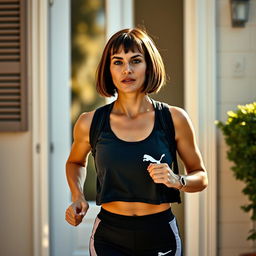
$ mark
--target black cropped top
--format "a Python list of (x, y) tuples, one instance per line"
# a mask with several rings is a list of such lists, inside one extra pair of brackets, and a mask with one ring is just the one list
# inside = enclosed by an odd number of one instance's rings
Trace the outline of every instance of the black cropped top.
[(148, 137), (141, 141), (133, 142), (128, 142), (118, 138), (111, 129), (110, 124), (110, 110), (106, 117), (106, 121), (103, 126), (95, 147), (96, 152), (95, 156), (95, 164), (97, 175), (97, 187), (96, 204), (100, 205), (103, 203), (114, 201), (141, 202), (156, 204), (175, 202), (180, 202), (179, 190), (173, 188), (169, 188), (163, 184), (158, 184), (154, 183), (147, 170), (148, 165), (151, 163), (168, 163), (171, 167), (173, 160), (173, 158), (169, 148), (165, 133), (159, 124), (159, 115), (157, 111), (155, 111), (155, 117), (154, 128)]

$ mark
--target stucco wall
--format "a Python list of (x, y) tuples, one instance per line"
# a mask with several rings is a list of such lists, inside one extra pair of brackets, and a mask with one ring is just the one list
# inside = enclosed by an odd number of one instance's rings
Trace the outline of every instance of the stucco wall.
[[(217, 81), (218, 87), (218, 101), (217, 103), (218, 119), (223, 121), (226, 120), (226, 111), (236, 109), (237, 104), (245, 104), (256, 100), (256, 5), (256, 0), (250, 0), (250, 14), (249, 21), (244, 28), (232, 28), (230, 18), (230, 7), (229, 0), (217, 0), (217, 59), (218, 77)], [(219, 183), (218, 196), (219, 211), (218, 214), (218, 256), (238, 256), (240, 253), (252, 251), (252, 243), (245, 240), (252, 225), (248, 214), (244, 213), (239, 207), (246, 203), (247, 199), (241, 192), (244, 185), (241, 181), (236, 181), (230, 168), (232, 164), (227, 160), (226, 155), (227, 146), (226, 146), (222, 135), (219, 131), (218, 136), (218, 179)], [(241, 62), (241, 69), (236, 72), (236, 68)]]
[(24, 133), (0, 133), (0, 187), (1, 217), (0, 240), (0, 255), (17, 256), (28, 256), (33, 255), (32, 240), (33, 240), (32, 233), (32, 224), (33, 220), (32, 215), (32, 179), (31, 156), (31, 134), (28, 132)]

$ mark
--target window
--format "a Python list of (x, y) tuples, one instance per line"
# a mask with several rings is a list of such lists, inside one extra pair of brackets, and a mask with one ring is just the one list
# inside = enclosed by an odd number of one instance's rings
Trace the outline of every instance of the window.
[(0, 131), (26, 131), (28, 128), (28, 118), (27, 111), (28, 113), (27, 98), (27, 76), (26, 72), (27, 68), (26, 45), (27, 41), (26, 32), (26, 0), (21, 0), (17, 1), (11, 0), (6, 1), (0, 0)]

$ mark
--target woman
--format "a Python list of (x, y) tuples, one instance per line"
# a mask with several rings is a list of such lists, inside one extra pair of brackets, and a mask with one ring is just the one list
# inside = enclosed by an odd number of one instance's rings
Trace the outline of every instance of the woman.
[[(177, 107), (169, 106), (175, 130), (175, 138), (177, 150), (186, 170), (186, 175), (181, 176), (172, 172), (171, 163), (174, 158), (170, 150), (165, 136), (159, 125), (159, 119), (153, 103), (148, 94), (154, 92), (158, 92), (165, 82), (165, 69), (160, 55), (151, 38), (142, 30), (137, 28), (121, 30), (112, 36), (105, 47), (97, 72), (97, 91), (102, 95), (108, 97), (118, 95), (112, 106), (96, 146), (95, 162), (97, 173), (97, 198), (96, 203), (102, 207), (95, 221), (90, 243), (90, 254), (107, 256), (130, 255), (182, 255), (182, 248), (176, 221), (170, 207), (171, 202), (180, 202), (179, 196), (172, 196), (172, 191), (197, 192), (206, 188), (208, 182), (205, 168), (196, 141), (191, 121), (185, 111)], [(91, 149), (90, 129), (95, 111), (81, 114), (74, 128), (74, 140), (71, 152), (66, 164), (66, 175), (72, 195), (72, 203), (66, 211), (66, 220), (72, 225), (76, 226), (81, 222), (88, 209), (88, 204), (83, 194), (83, 187), (87, 157)]]

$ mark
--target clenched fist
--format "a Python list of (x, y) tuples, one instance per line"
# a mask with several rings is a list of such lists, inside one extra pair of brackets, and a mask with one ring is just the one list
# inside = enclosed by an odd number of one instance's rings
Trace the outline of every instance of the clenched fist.
[(154, 163), (150, 163), (147, 169), (149, 173), (149, 174), (155, 183), (160, 183), (164, 184), (168, 187), (172, 187), (175, 188), (180, 189), (182, 186), (179, 181), (179, 175), (176, 174), (172, 171), (167, 163), (156, 164)]
[(82, 199), (79, 199), (72, 203), (67, 209), (65, 214), (65, 218), (68, 223), (74, 226), (76, 226), (80, 224), (87, 211), (89, 207), (89, 205), (86, 200)]

